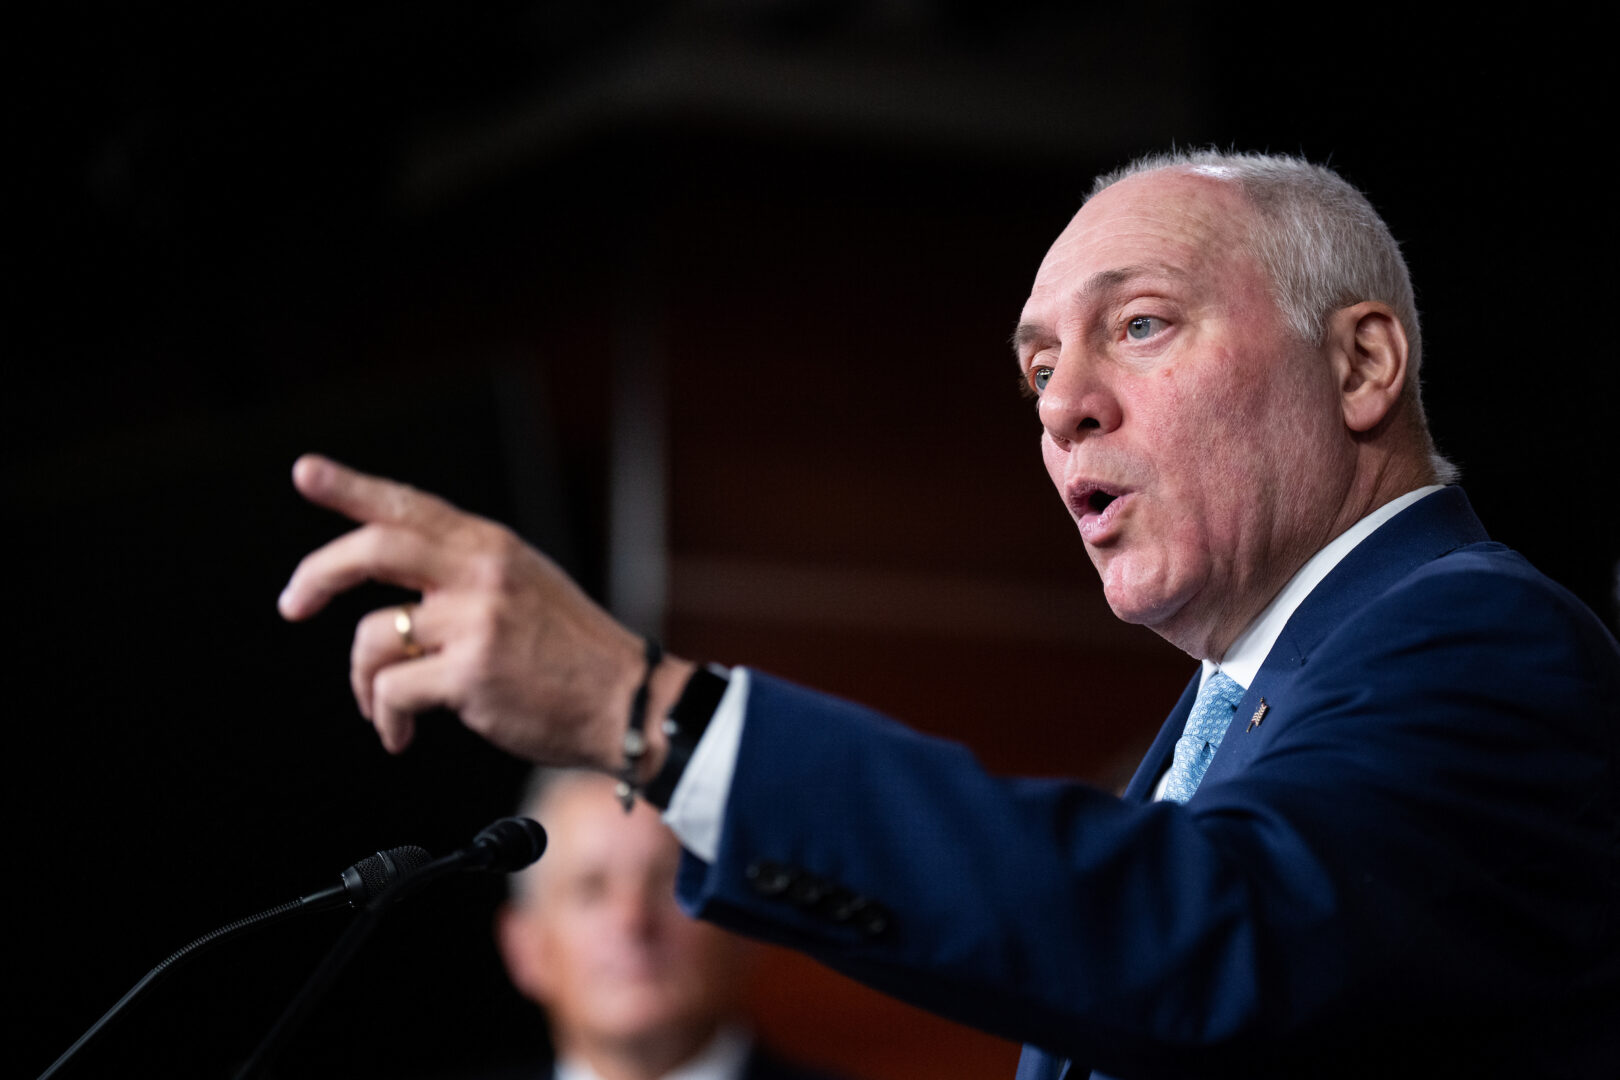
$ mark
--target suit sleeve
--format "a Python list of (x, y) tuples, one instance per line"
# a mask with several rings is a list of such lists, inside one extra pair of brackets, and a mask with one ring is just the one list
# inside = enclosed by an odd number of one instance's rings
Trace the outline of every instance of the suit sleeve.
[(1119, 1073), (1173, 1071), (1192, 1061), (1207, 1072), (1365, 1052), (1367, 1038), (1462, 1033), (1513, 1048), (1526, 1025), (1537, 1025), (1576, 1062), (1614, 1050), (1592, 1034), (1619, 992), (1616, 770), (1620, 661), (1613, 641), (1581, 606), (1520, 562), (1463, 555), (1436, 561), (1368, 603), (1327, 638), (1273, 702), (1265, 746), (1237, 776), (1205, 785), (1188, 805), (1130, 805), (1078, 783), (993, 778), (960, 746), (920, 736), (862, 708), (756, 675), (717, 859), (684, 863), (681, 900), (704, 918), (807, 952), (879, 989), (969, 1024)]

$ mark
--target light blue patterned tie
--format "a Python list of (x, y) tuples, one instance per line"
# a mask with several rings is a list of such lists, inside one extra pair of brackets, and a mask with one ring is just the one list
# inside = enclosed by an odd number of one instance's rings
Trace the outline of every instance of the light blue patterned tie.
[(1166, 775), (1163, 799), (1179, 803), (1187, 802), (1199, 785), (1226, 733), (1244, 693), (1244, 688), (1222, 672), (1216, 671), (1205, 683), (1198, 693), (1182, 735), (1175, 744), (1173, 761)]

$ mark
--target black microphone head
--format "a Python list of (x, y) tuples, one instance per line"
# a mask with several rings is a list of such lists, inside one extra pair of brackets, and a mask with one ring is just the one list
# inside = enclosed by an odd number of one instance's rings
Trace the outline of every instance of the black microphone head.
[(413, 873), (431, 861), (432, 857), (425, 849), (414, 845), (406, 845), (378, 852), (358, 862), (343, 872), (342, 879), (349, 904), (357, 908), (374, 897), (394, 882)]
[(547, 846), (547, 837), (543, 828), (534, 820), (523, 817), (507, 817), (494, 822), (479, 833), (474, 839), (473, 846), (480, 854), (479, 864), (487, 870), (510, 873), (525, 868), (539, 859)]

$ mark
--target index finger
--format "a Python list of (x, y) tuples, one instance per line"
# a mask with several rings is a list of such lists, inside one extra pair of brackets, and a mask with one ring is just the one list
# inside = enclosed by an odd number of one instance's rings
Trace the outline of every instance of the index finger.
[(357, 522), (398, 525), (416, 530), (431, 538), (442, 536), (464, 515), (448, 502), (404, 484), (364, 473), (317, 454), (305, 454), (294, 463), (292, 476), (295, 487), (309, 501), (340, 513)]
[(421, 533), (396, 526), (368, 525), (356, 529), (324, 545), (301, 560), (277, 601), (284, 618), (295, 621), (308, 618), (323, 608), (332, 597), (368, 580), (392, 584), (425, 592), (450, 577), (454, 566), (442, 547), (424, 538)]

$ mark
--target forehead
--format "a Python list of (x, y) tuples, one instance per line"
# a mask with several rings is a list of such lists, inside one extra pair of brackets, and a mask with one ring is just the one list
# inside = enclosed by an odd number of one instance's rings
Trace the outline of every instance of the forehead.
[(1250, 260), (1244, 243), (1255, 214), (1234, 183), (1184, 169), (1167, 169), (1129, 177), (1100, 192), (1082, 207), (1047, 253), (1036, 276), (1028, 307), (1063, 301), (1087, 285), (1142, 273), (1212, 281), (1227, 273), (1233, 260)]
[(639, 803), (631, 814), (625, 815), (609, 778), (593, 776), (570, 778), (545, 795), (537, 807), (531, 807), (549, 831), (549, 849), (536, 868), (544, 878), (552, 871), (572, 872), (607, 865), (649, 866), (668, 850), (678, 851), (678, 844), (651, 808)]

